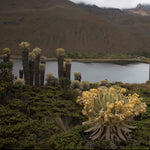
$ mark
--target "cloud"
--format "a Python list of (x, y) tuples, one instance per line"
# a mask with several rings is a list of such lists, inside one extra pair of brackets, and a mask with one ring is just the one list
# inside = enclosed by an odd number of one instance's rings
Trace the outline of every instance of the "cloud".
[(143, 4), (150, 4), (150, 0), (69, 0), (76, 3), (78, 3), (82, 2), (88, 4), (92, 4), (96, 5), (100, 7), (106, 7), (121, 8), (132, 8), (138, 6), (136, 5), (140, 3)]

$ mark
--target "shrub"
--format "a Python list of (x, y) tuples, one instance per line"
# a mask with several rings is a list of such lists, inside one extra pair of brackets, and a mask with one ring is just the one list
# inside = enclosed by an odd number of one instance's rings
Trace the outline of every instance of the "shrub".
[(73, 80), (71, 84), (71, 86), (74, 90), (75, 89), (80, 87), (80, 82), (77, 80)]
[(69, 79), (64, 77), (62, 77), (59, 79), (59, 83), (62, 88), (68, 88), (69, 87), (71, 83)]
[(101, 140), (105, 139), (108, 140), (115, 140), (120, 141), (120, 139), (124, 141), (128, 138), (128, 134), (132, 131), (129, 129), (134, 129), (135, 127), (130, 126), (126, 124), (125, 123), (132, 120), (134, 116), (138, 116), (141, 113), (145, 113), (146, 111), (146, 104), (140, 101), (143, 99), (138, 97), (140, 96), (135, 93), (136, 94), (125, 96), (123, 93), (127, 91), (123, 88), (117, 88), (109, 87), (111, 88), (102, 87), (104, 88), (92, 89), (89, 91), (85, 91), (83, 92), (81, 97), (78, 97), (77, 102), (78, 103), (84, 106), (83, 110), (82, 111), (83, 115), (87, 116), (89, 120), (85, 122), (83, 122), (83, 125), (88, 125), (92, 127), (85, 132), (93, 132), (90, 137), (93, 140), (97, 139), (97, 138)]
[(100, 86), (99, 82), (96, 82), (92, 83), (91, 87), (92, 85), (92, 88), (96, 88), (96, 89)]
[(15, 84), (23, 85), (25, 83), (24, 79), (19, 78), (19, 80), (18, 78), (15, 82)]
[(51, 73), (47, 74), (46, 75), (46, 81), (47, 83), (45, 84), (53, 86), (58, 86), (58, 79), (57, 78), (52, 75), (54, 74), (49, 74)]
[(81, 126), (77, 126), (68, 131), (57, 135), (52, 136), (52, 137), (49, 142), (49, 144), (48, 144), (50, 149), (82, 149), (83, 139), (82, 134), (81, 134), (85, 128), (86, 127)]
[(79, 72), (75, 72), (74, 75), (74, 80), (82, 81), (81, 80), (81, 73)]
[(106, 85), (108, 84), (108, 80), (106, 78), (105, 80), (101, 80), (101, 85), (105, 86)]
[(83, 80), (80, 84), (80, 89), (84, 91), (89, 90), (90, 85), (89, 81), (84, 80), (84, 82)]

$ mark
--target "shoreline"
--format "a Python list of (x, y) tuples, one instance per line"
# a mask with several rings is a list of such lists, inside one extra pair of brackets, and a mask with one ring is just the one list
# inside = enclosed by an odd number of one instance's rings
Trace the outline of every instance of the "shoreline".
[[(97, 59), (92, 58), (92, 59), (81, 58), (81, 59), (78, 58), (74, 59), (73, 57), (72, 61), (76, 62), (91, 63), (96, 63), (111, 62), (137, 62), (146, 63), (150, 63), (150, 59), (149, 58), (147, 59), (131, 58), (127, 59), (127, 58), (123, 59), (119, 58), (121, 59), (118, 58), (116, 59), (114, 58), (115, 59), (111, 59), (103, 58), (105, 59), (101, 58)], [(21, 56), (11, 55), (10, 58), (15, 59), (20, 59), (23, 57)], [(47, 61), (57, 61), (57, 58), (47, 58)], [(2, 59), (2, 55), (0, 55), (1, 60)], [(70, 57), (69, 59), (71, 59)]]

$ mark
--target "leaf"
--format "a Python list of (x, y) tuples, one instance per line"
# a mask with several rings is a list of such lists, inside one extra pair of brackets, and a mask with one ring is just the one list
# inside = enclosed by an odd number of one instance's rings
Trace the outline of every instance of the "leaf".
[(130, 132), (132, 132), (132, 130), (131, 130), (126, 127), (123, 127), (120, 129), (127, 133)]
[(124, 123), (122, 125), (128, 128), (133, 129), (138, 128), (135, 126), (131, 126)]
[(117, 131), (118, 135), (122, 140), (126, 141), (126, 139), (123, 135), (120, 129), (121, 128), (117, 128)]
[(96, 124), (92, 127), (85, 131), (85, 132), (89, 132), (94, 131), (97, 129), (99, 129), (101, 125), (98, 123)]
[(110, 140), (110, 127), (108, 125), (106, 128), (106, 140)]
[(101, 136), (103, 132), (104, 128), (104, 126), (102, 126), (98, 132), (93, 136), (91, 136), (91, 139), (94, 140)]

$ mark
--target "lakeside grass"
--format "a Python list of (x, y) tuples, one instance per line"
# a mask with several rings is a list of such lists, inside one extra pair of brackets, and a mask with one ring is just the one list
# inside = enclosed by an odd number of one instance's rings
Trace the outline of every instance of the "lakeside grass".
[[(112, 57), (114, 58), (105, 57), (103, 58), (72, 58), (71, 57), (72, 61), (81, 62), (90, 63), (94, 62), (97, 63), (102, 62), (100, 63), (105, 62), (111, 62), (109, 63), (114, 62), (137, 62), (150, 63), (150, 58), (140, 58), (142, 57), (136, 58), (137, 57), (129, 58), (131, 57), (127, 58), (127, 57), (122, 58)], [(22, 56), (16, 55), (11, 55), (11, 58), (14, 59), (22, 59)], [(57, 61), (57, 58), (47, 58), (47, 61)], [(0, 55), (1, 60), (2, 59), (2, 55)]]

